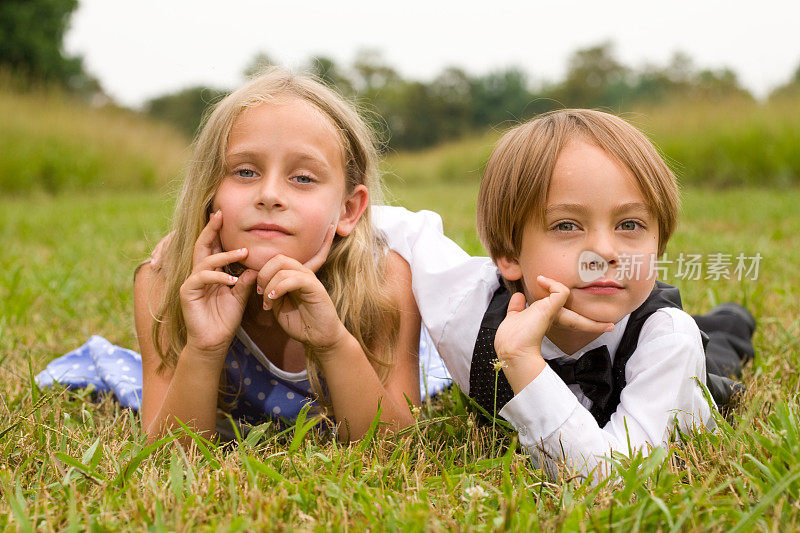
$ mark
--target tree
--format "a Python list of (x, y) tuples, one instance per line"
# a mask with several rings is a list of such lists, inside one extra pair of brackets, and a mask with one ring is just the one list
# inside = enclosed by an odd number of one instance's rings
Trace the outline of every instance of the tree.
[(372, 49), (362, 49), (357, 54), (353, 65), (355, 89), (361, 94), (367, 94), (381, 89), (393, 83), (401, 81), (399, 74), (390, 66), (384, 60), (383, 56), (379, 51)]
[(194, 136), (207, 109), (227, 94), (228, 91), (200, 86), (185, 89), (175, 93), (165, 95), (149, 100), (145, 105), (146, 113), (158, 119), (171, 123), (176, 126), (188, 136)]
[(573, 53), (569, 60), (566, 78), (557, 88), (554, 97), (564, 105), (571, 107), (596, 107), (617, 105), (619, 101), (626, 94), (628, 69), (618, 61), (614, 55), (612, 43), (608, 41), (595, 46), (579, 50)]
[(77, 92), (90, 93), (99, 91), (99, 85), (95, 79), (85, 73), (81, 57), (70, 57), (65, 54), (63, 48), (63, 38), (68, 26), (71, 14), (77, 8), (78, 0), (1, 0), (0, 5), (0, 68), (10, 71), (33, 81), (55, 82)]
[(342, 94), (350, 96), (354, 94), (355, 90), (352, 82), (339, 68), (334, 60), (325, 56), (314, 56), (309, 61), (309, 70), (316, 76), (326, 84), (334, 88)]
[(769, 96), (770, 99), (786, 97), (793, 97), (800, 96), (800, 64), (799, 64), (793, 75), (787, 83), (774, 89)]
[(252, 78), (258, 75), (270, 66), (278, 65), (266, 52), (258, 52), (244, 69), (243, 73), (246, 78)]
[(528, 117), (531, 113), (530, 105), (534, 98), (528, 87), (527, 76), (523, 71), (517, 68), (511, 68), (501, 71), (493, 72), (473, 80), (472, 91), (474, 109), (473, 122), (474, 127), (484, 127), (510, 120), (515, 122)]

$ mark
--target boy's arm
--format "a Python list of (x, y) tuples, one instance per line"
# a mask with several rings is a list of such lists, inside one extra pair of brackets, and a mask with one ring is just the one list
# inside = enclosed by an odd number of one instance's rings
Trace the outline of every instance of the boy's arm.
[(608, 475), (610, 465), (605, 459), (614, 451), (627, 455), (638, 450), (648, 453), (650, 447), (666, 443), (675, 424), (682, 430), (704, 425), (711, 428), (713, 424), (709, 406), (698, 383), (705, 383), (705, 356), (697, 326), (688, 314), (675, 309), (662, 309), (652, 315), (642, 329), (638, 346), (626, 366), (626, 385), (621, 394), (620, 403), (607, 424), (601, 428), (590, 413), (549, 366), (512, 399), (499, 413), (518, 430), (520, 442), (536, 460), (541, 454), (552, 460), (564, 462), (568, 468), (585, 475), (599, 466), (599, 475)]
[(409, 263), (412, 279), (412, 290), (423, 322), (454, 380), (465, 393), (469, 393), (469, 378), (471, 357), (484, 312), (499, 284), (497, 268), (488, 257), (472, 257), (443, 234), (441, 217), (432, 211), (412, 212), (402, 207), (386, 206), (374, 206), (372, 213), (374, 226), (385, 235), (388, 246)]

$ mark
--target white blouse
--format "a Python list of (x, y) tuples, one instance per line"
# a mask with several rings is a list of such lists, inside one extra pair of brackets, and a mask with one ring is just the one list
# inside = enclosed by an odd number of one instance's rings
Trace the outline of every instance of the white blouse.
[[(553, 461), (564, 462), (568, 468), (584, 475), (599, 466), (601, 476), (609, 471), (609, 463), (605, 459), (612, 451), (626, 454), (640, 450), (646, 454), (652, 447), (668, 442), (675, 428), (686, 431), (699, 427), (715, 428), (711, 412), (713, 401), (706, 398), (699, 384), (706, 381), (705, 356), (699, 330), (691, 316), (676, 308), (663, 308), (652, 314), (643, 325), (637, 347), (626, 365), (626, 387), (621, 391), (620, 403), (607, 424), (601, 428), (590, 413), (591, 402), (577, 385), (566, 385), (549, 366), (498, 413), (517, 429), (520, 442), (537, 462), (552, 472)], [(488, 257), (471, 257), (443, 234), (441, 217), (430, 211), (412, 212), (400, 207), (380, 206), (373, 208), (374, 225), (385, 233), (388, 245), (409, 263), (412, 275), (412, 289), (424, 323), (455, 382), (468, 395), (471, 358), (483, 316), (499, 283), (497, 268)], [(616, 326), (573, 354), (565, 354), (545, 337), (542, 346), (544, 360), (579, 358), (585, 352), (605, 343), (613, 359), (628, 320), (628, 314)]]

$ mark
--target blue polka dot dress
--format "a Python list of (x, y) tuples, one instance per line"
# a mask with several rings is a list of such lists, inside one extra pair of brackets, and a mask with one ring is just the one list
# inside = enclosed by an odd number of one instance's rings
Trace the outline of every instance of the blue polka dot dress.
[[(225, 361), (226, 384), (223, 402), (231, 406), (231, 417), (248, 425), (256, 425), (270, 418), (277, 419), (294, 420), (304, 405), (315, 402), (306, 370), (292, 374), (280, 369), (269, 360), (240, 327), (233, 340)], [(58, 383), (74, 389), (91, 387), (99, 393), (113, 393), (122, 406), (139, 410), (142, 396), (142, 357), (134, 351), (117, 346), (102, 337), (94, 335), (82, 346), (50, 362), (45, 369), (36, 376), (36, 382), (42, 389)], [(424, 326), (420, 335), (419, 363), (420, 367), (420, 392), (423, 401), (450, 386), (452, 379)]]
[(315, 403), (314, 397), (306, 370), (294, 373), (285, 371), (273, 364), (250, 338), (243, 329), (239, 328), (232, 342), (225, 361), (226, 383), (224, 400), (233, 403), (230, 413), (232, 418), (253, 425), (263, 422), (268, 417), (294, 420), (306, 403)]

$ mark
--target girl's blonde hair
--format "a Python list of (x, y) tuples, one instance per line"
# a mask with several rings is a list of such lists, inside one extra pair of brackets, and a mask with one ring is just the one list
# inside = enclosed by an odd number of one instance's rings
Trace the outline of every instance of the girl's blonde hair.
[[(186, 343), (186, 329), (179, 298), (179, 289), (192, 271), (194, 245), (210, 214), (213, 198), (224, 176), (228, 136), (234, 122), (243, 110), (282, 97), (299, 98), (312, 104), (331, 120), (338, 134), (343, 156), (347, 193), (360, 184), (367, 186), (373, 204), (382, 202), (382, 186), (377, 166), (378, 156), (373, 132), (361, 118), (355, 108), (335, 92), (310, 76), (293, 74), (279, 67), (271, 67), (219, 102), (207, 117), (194, 143), (194, 153), (177, 203), (172, 226), (173, 236), (165, 252), (163, 261), (164, 291), (151, 334), (162, 361), (161, 368), (175, 366), (179, 355)], [(385, 243), (373, 232), (369, 206), (352, 232), (346, 238), (336, 236), (326, 261), (316, 274), (327, 290), (344, 325), (358, 341), (383, 382), (393, 361), (399, 315), (392, 303), (384, 284), (385, 258)], [(326, 402), (320, 382), (318, 364), (312, 354), (307, 352), (307, 365), (310, 381), (322, 403)]]
[(662, 254), (670, 237), (675, 229), (680, 200), (678, 187), (674, 175), (646, 136), (622, 118), (603, 112), (584, 109), (566, 109), (546, 113), (505, 133), (497, 143), (490, 156), (481, 182), (477, 204), (477, 229), (482, 242), (494, 260), (500, 257), (517, 258), (521, 250), (524, 227), (532, 219), (543, 221), (551, 176), (561, 150), (571, 141), (577, 138), (596, 145), (631, 171), (643, 196), (658, 222), (659, 230), (658, 254)]

